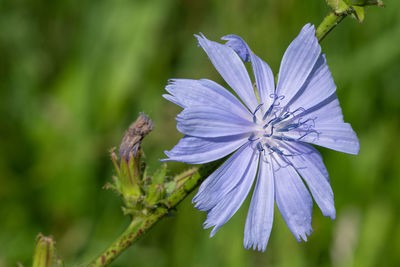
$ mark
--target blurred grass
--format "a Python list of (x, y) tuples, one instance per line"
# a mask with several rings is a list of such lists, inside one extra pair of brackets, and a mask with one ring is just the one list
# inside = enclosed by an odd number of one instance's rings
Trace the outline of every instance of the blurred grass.
[[(112, 173), (112, 165), (108, 158), (108, 149), (119, 144), (124, 130), (141, 110), (153, 117), (157, 129), (143, 142), (147, 160), (152, 170), (159, 164), (156, 160), (163, 157), (163, 150), (169, 149), (181, 138), (175, 129), (174, 117), (180, 109), (162, 99), (163, 89), (169, 78), (208, 78), (223, 82), (193, 38), (194, 33), (202, 32), (213, 41), (230, 32), (242, 36), (257, 54), (277, 72), (283, 51), (306, 22), (318, 24), (329, 10), (323, 1), (233, 0), (229, 2), (213, 0), (200, 1), (168, 0), (134, 1), (123, 0), (107, 1), (55, 1), (1, 0), (0, 6), (0, 266), (15, 266), (17, 260), (29, 267), (36, 233), (52, 234), (57, 241), (57, 251), (69, 266), (89, 260), (108, 245), (122, 230), (129, 220), (121, 215), (119, 198), (112, 193), (101, 189)], [(313, 218), (314, 232), (307, 243), (297, 243), (277, 211), (268, 249), (264, 254), (243, 250), (243, 229), (248, 206), (244, 206), (211, 241), (202, 226), (205, 215), (195, 210), (187, 199), (173, 216), (164, 220), (112, 265), (119, 266), (400, 266), (400, 193), (399, 117), (400, 113), (400, 2), (386, 0), (387, 9), (368, 8), (365, 22), (361, 25), (349, 17), (325, 39), (322, 46), (338, 87), (338, 93), (346, 121), (351, 122), (361, 141), (360, 156), (351, 156), (321, 148), (330, 175), (337, 208), (337, 220), (333, 222), (323, 216), (316, 206)], [(183, 164), (171, 163), (172, 171), (186, 168)]]

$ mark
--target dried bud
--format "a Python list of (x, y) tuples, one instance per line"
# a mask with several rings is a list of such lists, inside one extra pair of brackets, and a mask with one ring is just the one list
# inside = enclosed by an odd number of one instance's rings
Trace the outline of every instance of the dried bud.
[(128, 162), (132, 152), (133, 157), (136, 157), (142, 140), (153, 128), (153, 123), (151, 119), (146, 115), (144, 113), (140, 113), (140, 114), (136, 121), (132, 123), (128, 130), (126, 131), (121, 143), (119, 151), (119, 158), (121, 159), (125, 158)]

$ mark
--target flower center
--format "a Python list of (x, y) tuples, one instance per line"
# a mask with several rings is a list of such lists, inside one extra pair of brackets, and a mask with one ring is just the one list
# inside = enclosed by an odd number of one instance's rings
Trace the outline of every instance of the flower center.
[(315, 134), (318, 138), (318, 133), (314, 128), (316, 118), (304, 118), (306, 114), (305, 109), (301, 107), (291, 111), (289, 108), (280, 106), (280, 100), (284, 100), (284, 96), (279, 96), (275, 94), (269, 95), (273, 100), (271, 105), (267, 107), (262, 104), (258, 105), (253, 114), (253, 121), (256, 125), (255, 130), (251, 135), (249, 139), (257, 150), (264, 155), (263, 159), (265, 160), (265, 156), (267, 153), (282, 156), (281, 158), (293, 156), (300, 155), (301, 153), (291, 151), (286, 143), (291, 142), (301, 142), (304, 137), (311, 134)]

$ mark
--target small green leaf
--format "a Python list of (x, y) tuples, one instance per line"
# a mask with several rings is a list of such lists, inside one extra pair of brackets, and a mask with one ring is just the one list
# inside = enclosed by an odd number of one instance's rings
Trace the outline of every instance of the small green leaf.
[(356, 18), (359, 22), (360, 23), (362, 23), (365, 17), (364, 8), (360, 6), (353, 6), (354, 12), (354, 14)]
[(177, 185), (175, 181), (170, 181), (172, 182), (169, 182), (165, 184), (165, 188), (167, 195), (169, 195), (175, 191), (176, 187), (176, 185)]
[(165, 195), (165, 191), (164, 187), (160, 184), (152, 184), (148, 189), (146, 196), (146, 201), (147, 205), (152, 206), (156, 205), (157, 203), (158, 202), (163, 199)]
[(167, 172), (167, 166), (164, 162), (164, 164), (162, 164), (160, 168), (158, 168), (156, 172), (154, 174), (152, 178), (152, 184), (163, 184), (164, 182), (165, 177)]

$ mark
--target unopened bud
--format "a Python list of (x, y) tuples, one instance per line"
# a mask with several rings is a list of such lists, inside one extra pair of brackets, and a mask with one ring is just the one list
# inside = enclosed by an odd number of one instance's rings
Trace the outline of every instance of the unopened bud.
[(164, 185), (165, 177), (167, 172), (167, 168), (166, 164), (163, 164), (154, 174), (151, 180), (151, 182), (147, 190), (147, 194), (146, 199), (147, 204), (151, 206), (154, 205), (165, 196), (165, 189), (163, 183)]
[(153, 128), (153, 123), (147, 115), (140, 113), (140, 114), (136, 121), (130, 125), (129, 129), (126, 131), (121, 143), (119, 151), (119, 159), (114, 150), (111, 150), (111, 158), (115, 166), (116, 174), (113, 178), (114, 184), (105, 184), (105, 188), (110, 188), (119, 193), (122, 197), (125, 205), (124, 209), (126, 214), (132, 214), (138, 210), (140, 210), (144, 197), (143, 186), (144, 186), (142, 168), (144, 165), (141, 159), (141, 155), (140, 146), (143, 139)]
[(55, 252), (55, 244), (54, 240), (50, 237), (43, 236), (42, 234), (38, 234), (34, 255), (33, 258), (33, 262), (32, 266), (35, 267), (51, 267), (53, 264), (53, 260)]

